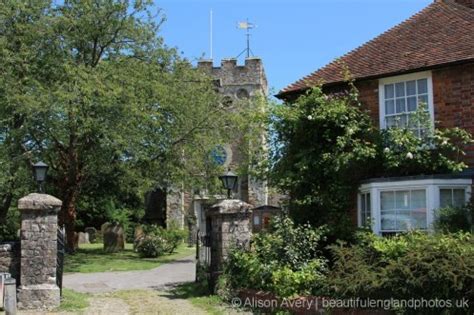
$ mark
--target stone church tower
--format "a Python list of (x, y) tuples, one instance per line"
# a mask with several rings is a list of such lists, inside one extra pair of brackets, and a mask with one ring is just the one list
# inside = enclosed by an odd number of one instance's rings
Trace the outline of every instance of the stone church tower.
[[(237, 111), (232, 105), (247, 100), (251, 101), (253, 97), (260, 96), (266, 97), (268, 92), (267, 81), (261, 58), (255, 57), (250, 57), (245, 59), (244, 65), (238, 65), (235, 58), (222, 59), (220, 67), (215, 67), (212, 60), (207, 59), (198, 61), (197, 68), (209, 74), (213, 78), (217, 91), (222, 94), (224, 104)], [(182, 227), (187, 226), (186, 217), (192, 213), (196, 217), (198, 227), (204, 225), (204, 209), (209, 206), (209, 197), (206, 192), (186, 191), (177, 185), (174, 188), (166, 192), (158, 191), (150, 193), (147, 197), (147, 213), (144, 219), (162, 225), (169, 225), (172, 220), (175, 224)], [(240, 199), (251, 204), (256, 207), (268, 204), (268, 188), (266, 183), (255, 180), (250, 176), (240, 174), (238, 188), (234, 193), (234, 198)], [(224, 144), (220, 147), (219, 162), (225, 169), (229, 168), (235, 173), (245, 158), (239, 148), (241, 139), (236, 139), (235, 143)], [(265, 143), (263, 132), (262, 134), (263, 143)], [(158, 205), (161, 209), (157, 209)]]

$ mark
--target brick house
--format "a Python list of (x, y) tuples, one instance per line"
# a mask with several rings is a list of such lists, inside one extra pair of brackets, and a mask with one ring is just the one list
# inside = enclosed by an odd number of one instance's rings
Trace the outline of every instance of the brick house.
[[(474, 134), (474, 0), (436, 0), (421, 11), (391, 29), (325, 66), (281, 90), (277, 97), (286, 101), (290, 101), (312, 86), (322, 82), (324, 92), (329, 93), (341, 92), (348, 89), (343, 77), (343, 67), (347, 66), (359, 90), (361, 103), (367, 109), (375, 124), (381, 128), (388, 128), (405, 121), (410, 113), (416, 110), (420, 101), (427, 104), (431, 120), (438, 127), (460, 127)], [(397, 232), (412, 228), (431, 229), (436, 209), (448, 205), (458, 206), (467, 202), (470, 198), (472, 179), (474, 172), (474, 146), (467, 146), (466, 150), (466, 161), (470, 168), (462, 174), (448, 174), (410, 177), (370, 179), (360, 184), (356, 210), (351, 211), (352, 219), (361, 226), (369, 216), (372, 220), (372, 227), (375, 233), (381, 234)]]

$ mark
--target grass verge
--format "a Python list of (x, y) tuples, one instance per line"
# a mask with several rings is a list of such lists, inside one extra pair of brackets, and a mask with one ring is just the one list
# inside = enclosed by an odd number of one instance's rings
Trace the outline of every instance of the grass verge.
[(89, 294), (77, 292), (69, 289), (63, 289), (62, 293), (63, 293), (60, 306), (58, 307), (56, 311), (63, 312), (73, 312), (80, 311), (86, 309), (89, 305)]
[(226, 310), (227, 304), (223, 302), (219, 296), (215, 295), (210, 295), (208, 288), (200, 283), (190, 282), (192, 283), (186, 283), (179, 285), (174, 289), (170, 291), (175, 297), (188, 300), (195, 306), (203, 310), (207, 313), (213, 315), (222, 315), (226, 314)]
[(75, 254), (70, 255), (66, 255), (64, 265), (64, 272), (71, 272), (88, 273), (97, 272), (118, 271), (141, 270), (147, 270), (155, 268), (164, 263), (172, 262), (177, 259), (183, 258), (194, 254), (196, 250), (192, 247), (188, 247), (184, 244), (177, 248), (177, 249), (172, 255), (166, 255), (156, 258), (142, 258), (136, 253), (133, 250), (132, 244), (126, 244), (124, 251), (113, 253), (104, 253), (102, 244), (84, 244), (77, 250)]

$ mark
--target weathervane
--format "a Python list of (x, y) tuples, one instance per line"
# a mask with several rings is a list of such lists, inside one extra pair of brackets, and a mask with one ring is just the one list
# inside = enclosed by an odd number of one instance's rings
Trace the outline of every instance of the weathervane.
[(254, 55), (250, 48), (250, 29), (252, 29), (258, 27), (254, 24), (249, 22), (248, 18), (247, 20), (242, 22), (238, 22), (237, 26), (239, 29), (243, 29), (246, 30), (247, 47), (236, 57), (239, 58), (245, 51), (246, 53), (247, 58), (250, 57), (250, 54)]

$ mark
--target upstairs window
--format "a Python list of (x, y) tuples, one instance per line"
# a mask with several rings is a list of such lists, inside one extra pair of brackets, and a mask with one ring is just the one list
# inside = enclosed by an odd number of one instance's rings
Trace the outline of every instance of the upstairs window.
[(420, 104), (424, 104), (426, 110), (429, 115), (432, 122), (434, 122), (433, 111), (433, 103), (431, 73), (429, 72), (419, 73), (389, 78), (381, 79), (379, 83), (380, 119), (380, 124), (381, 128), (408, 128), (414, 132), (419, 136), (422, 136), (424, 128), (413, 118), (413, 114), (418, 110)]

